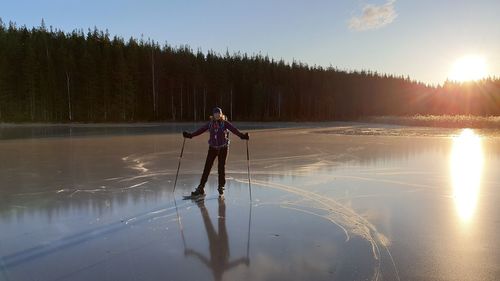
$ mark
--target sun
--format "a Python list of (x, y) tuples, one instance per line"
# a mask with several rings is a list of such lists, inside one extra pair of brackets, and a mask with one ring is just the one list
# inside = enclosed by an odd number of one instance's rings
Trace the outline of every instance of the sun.
[(469, 55), (460, 58), (455, 61), (452, 67), (448, 78), (453, 81), (462, 82), (478, 80), (486, 78), (487, 74), (487, 66), (485, 58), (481, 56), (477, 55)]

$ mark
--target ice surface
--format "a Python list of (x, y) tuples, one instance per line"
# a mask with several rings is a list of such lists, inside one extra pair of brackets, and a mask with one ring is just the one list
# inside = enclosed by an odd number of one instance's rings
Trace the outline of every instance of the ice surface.
[[(500, 141), (494, 132), (478, 131), (482, 167), (478, 173), (476, 160), (457, 150), (456, 141), (462, 131), (346, 123), (245, 124), (238, 127), (251, 130), (250, 150), (253, 203), (249, 204), (249, 197), (245, 143), (233, 135), (227, 165), (227, 182), (225, 199), (218, 199), (216, 169), (212, 171), (205, 200), (198, 203), (180, 199), (197, 186), (207, 151), (207, 135), (187, 140), (175, 197), (172, 191), (182, 140), (180, 133), (183, 129), (191, 130), (197, 125), (189, 124), (161, 125), (153, 131), (141, 125), (112, 127), (105, 133), (92, 129), (71, 135), (66, 132), (44, 133), (22, 130), (14, 134), (4, 128), (0, 147), (0, 280), (377, 280), (497, 280), (500, 276), (500, 213), (497, 209), (498, 202)], [(450, 159), (462, 159), (461, 172), (457, 177)], [(461, 208), (468, 208), (469, 218), (462, 217)], [(467, 177), (468, 169), (476, 171), (473, 177)], [(457, 189), (457, 180), (467, 184)]]

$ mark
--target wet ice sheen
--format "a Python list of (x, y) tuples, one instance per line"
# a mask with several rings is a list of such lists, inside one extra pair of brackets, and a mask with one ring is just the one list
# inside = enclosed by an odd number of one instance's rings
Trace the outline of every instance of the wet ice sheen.
[(234, 138), (230, 149), (227, 166), (228, 185), (224, 201), (217, 198), (215, 169), (209, 181), (208, 194), (203, 202), (182, 201), (181, 197), (197, 185), (206, 153), (206, 135), (187, 141), (175, 198), (171, 193), (182, 137), (171, 133), (178, 127), (156, 131), (138, 126), (116, 134), (33, 138), (13, 137), (0, 141), (0, 280), (343, 280), (497, 280), (500, 276), (499, 214), (495, 207), (499, 202), (498, 188), (499, 142), (495, 134), (471, 131), (426, 129), (424, 134), (418, 134), (419, 129), (320, 123), (281, 129), (273, 127), (252, 131), (250, 144), (253, 202), (249, 204), (245, 144)]

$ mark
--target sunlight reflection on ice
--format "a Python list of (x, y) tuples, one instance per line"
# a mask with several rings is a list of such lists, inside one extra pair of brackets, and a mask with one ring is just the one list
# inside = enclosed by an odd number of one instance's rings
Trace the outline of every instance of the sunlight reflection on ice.
[(481, 138), (470, 129), (464, 129), (461, 134), (453, 139), (453, 143), (450, 162), (451, 179), (453, 188), (454, 199), (458, 215), (463, 222), (469, 222), (473, 216), (476, 208), (480, 189), (480, 183), (483, 164), (483, 154), (481, 142)]

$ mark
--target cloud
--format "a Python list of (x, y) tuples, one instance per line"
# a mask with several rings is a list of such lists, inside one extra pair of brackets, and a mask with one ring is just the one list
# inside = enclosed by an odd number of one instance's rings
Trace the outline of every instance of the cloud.
[(358, 16), (354, 16), (350, 19), (349, 24), (349, 28), (353, 30), (359, 31), (363, 31), (373, 29), (377, 29), (385, 26), (393, 22), (397, 15), (394, 8), (394, 4), (395, 0), (388, 0), (385, 4), (377, 6), (377, 5), (368, 4), (364, 6), (362, 11), (362, 15)]

